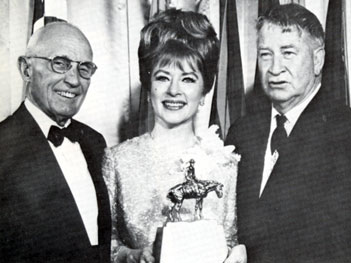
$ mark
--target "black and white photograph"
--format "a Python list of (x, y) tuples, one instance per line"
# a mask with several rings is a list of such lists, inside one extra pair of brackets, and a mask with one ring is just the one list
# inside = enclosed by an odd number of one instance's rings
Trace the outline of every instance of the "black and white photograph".
[(0, 0), (0, 88), (0, 262), (9, 263), (323, 263), (346, 263), (351, 261), (351, 1), (338, 0)]

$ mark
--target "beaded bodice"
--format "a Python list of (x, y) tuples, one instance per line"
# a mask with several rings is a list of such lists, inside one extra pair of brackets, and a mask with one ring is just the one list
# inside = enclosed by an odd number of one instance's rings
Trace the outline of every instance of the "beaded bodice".
[[(213, 219), (223, 226), (228, 246), (231, 247), (237, 244), (236, 231), (236, 196), (237, 158), (231, 152), (224, 156), (215, 151), (210, 151), (204, 146), (200, 137), (193, 147), (181, 153), (174, 152), (171, 148), (167, 151), (159, 149), (149, 133), (138, 137), (134, 138), (114, 147), (107, 149), (104, 161), (104, 177), (108, 188), (111, 201), (113, 228), (113, 246), (126, 246), (132, 248), (141, 248), (151, 245), (155, 239), (157, 227), (163, 227), (173, 204), (167, 197), (168, 190), (176, 185), (185, 181), (185, 164), (191, 158), (195, 159), (196, 177), (201, 180), (214, 180), (224, 185), (222, 198), (218, 198), (215, 192), (210, 192), (203, 202), (203, 215), (205, 219)], [(180, 213), (183, 220), (192, 220), (194, 216), (195, 200), (184, 200)]]

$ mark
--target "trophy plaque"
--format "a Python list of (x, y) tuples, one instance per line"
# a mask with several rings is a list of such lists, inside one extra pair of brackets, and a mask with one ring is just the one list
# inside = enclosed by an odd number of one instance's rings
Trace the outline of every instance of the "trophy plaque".
[[(167, 197), (172, 201), (173, 205), (169, 213), (167, 222), (164, 228), (158, 228), (155, 245), (156, 257), (156, 262), (163, 263), (222, 263), (227, 256), (228, 250), (222, 225), (218, 224), (216, 220), (208, 220), (204, 219), (202, 212), (203, 203), (206, 196), (212, 191), (216, 193), (218, 198), (223, 197), (223, 185), (213, 180), (198, 180), (195, 175), (194, 160), (191, 159), (185, 173), (185, 177), (186, 181), (171, 188), (168, 193)], [(182, 221), (181, 214), (181, 207), (185, 199), (195, 199), (194, 216), (193, 221)]]

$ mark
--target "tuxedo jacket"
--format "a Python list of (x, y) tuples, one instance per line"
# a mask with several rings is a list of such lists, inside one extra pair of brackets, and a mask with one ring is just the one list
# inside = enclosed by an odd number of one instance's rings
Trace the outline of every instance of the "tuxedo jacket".
[(351, 258), (351, 129), (351, 114), (349, 108), (340, 106), (325, 98), (321, 91), (323, 86), (301, 115), (289, 136), (287, 144), (283, 146), (269, 179), (260, 198), (259, 195), (264, 163), (264, 157), (270, 129), (271, 111), (270, 107), (261, 112), (246, 116), (238, 120), (230, 129), (225, 144), (235, 144), (237, 152), (241, 154), (242, 159), (239, 165), (237, 192), (238, 237), (240, 243), (247, 245), (248, 257), (248, 262), (349, 262)]
[(91, 246), (90, 242), (78, 209), (68, 185), (46, 138), (38, 125), (27, 110), (23, 103), (16, 112), (0, 124), (0, 262), (109, 262), (110, 254), (110, 239), (111, 225), (109, 203), (107, 190), (101, 175), (101, 162), (104, 149), (106, 145), (105, 141), (101, 135), (89, 127), (73, 119), (71, 125), (75, 126), (80, 131), (82, 139), (80, 146), (87, 162), (88, 168), (94, 184), (98, 203), (98, 232), (99, 246)]

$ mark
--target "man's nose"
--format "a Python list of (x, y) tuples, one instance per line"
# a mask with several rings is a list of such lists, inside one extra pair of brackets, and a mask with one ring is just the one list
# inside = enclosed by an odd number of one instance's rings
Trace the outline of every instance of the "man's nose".
[(284, 67), (282, 59), (280, 56), (273, 56), (269, 70), (272, 75), (278, 75), (284, 71)]
[(72, 63), (72, 65), (70, 69), (65, 73), (65, 82), (69, 84), (70, 84), (71, 87), (76, 87), (78, 86), (80, 81), (80, 77), (78, 68), (78, 64), (76, 63)]

